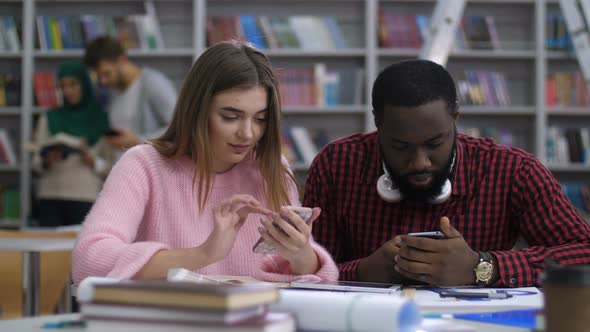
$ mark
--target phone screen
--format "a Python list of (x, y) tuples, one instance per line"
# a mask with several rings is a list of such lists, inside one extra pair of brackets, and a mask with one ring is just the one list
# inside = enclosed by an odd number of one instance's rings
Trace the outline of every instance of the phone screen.
[(120, 135), (120, 132), (118, 130), (114, 129), (109, 129), (103, 134), (106, 136), (116, 136)]
[(440, 231), (431, 231), (429, 232), (419, 232), (409, 233), (406, 235), (416, 237), (421, 237), (435, 239), (443, 239), (447, 237)]

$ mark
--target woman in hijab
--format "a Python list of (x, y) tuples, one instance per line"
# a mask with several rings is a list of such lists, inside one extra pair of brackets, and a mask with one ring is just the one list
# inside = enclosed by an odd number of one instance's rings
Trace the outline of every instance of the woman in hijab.
[(103, 141), (102, 136), (110, 128), (107, 113), (102, 110), (94, 95), (90, 78), (86, 67), (79, 62), (71, 61), (60, 65), (57, 75), (63, 95), (63, 105), (50, 110), (39, 119), (35, 135), (35, 145), (40, 148), (33, 158), (33, 166), (40, 176), (38, 196), (40, 226), (51, 227), (81, 224), (98, 195), (104, 180), (112, 164), (112, 151)]

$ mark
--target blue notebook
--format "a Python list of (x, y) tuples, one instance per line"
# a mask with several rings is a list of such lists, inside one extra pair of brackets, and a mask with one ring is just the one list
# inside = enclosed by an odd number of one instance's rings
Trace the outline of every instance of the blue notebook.
[(483, 313), (453, 314), (453, 318), (494, 324), (498, 324), (510, 326), (527, 328), (532, 329), (536, 328), (537, 315), (540, 314), (538, 309), (528, 309), (524, 310), (516, 310), (497, 312)]

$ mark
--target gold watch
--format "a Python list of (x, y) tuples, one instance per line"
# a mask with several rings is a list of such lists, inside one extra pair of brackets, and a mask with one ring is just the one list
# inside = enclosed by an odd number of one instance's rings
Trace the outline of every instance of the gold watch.
[(479, 257), (479, 262), (474, 269), (476, 282), (475, 283), (477, 286), (482, 287), (487, 286), (492, 278), (494, 270), (493, 263), (491, 257), (488, 253), (484, 252), (478, 251)]

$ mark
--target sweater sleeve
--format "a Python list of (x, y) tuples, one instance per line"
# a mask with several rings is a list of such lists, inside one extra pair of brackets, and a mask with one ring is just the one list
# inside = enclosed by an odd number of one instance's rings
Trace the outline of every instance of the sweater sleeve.
[(112, 170), (104, 185), (103, 190), (86, 218), (73, 251), (72, 260), (72, 270), (73, 280), (77, 284), (85, 278), (91, 276), (119, 278), (123, 279), (132, 278), (150, 259), (159, 250), (168, 249), (165, 244), (156, 242), (134, 242), (142, 222), (151, 193), (150, 187), (151, 183), (149, 169), (151, 161), (141, 151), (141, 145), (128, 151), (115, 166)]
[[(313, 282), (322, 280), (333, 281), (338, 280), (339, 273), (338, 268), (328, 251), (311, 239), (313, 248), (318, 258), (319, 268), (315, 274), (301, 275), (295, 275), (292, 271), (289, 262), (280, 256), (276, 255), (268, 255), (263, 261), (260, 269), (255, 277), (260, 280), (279, 282), (288, 282), (296, 280)], [(290, 205), (300, 206), (299, 193), (296, 183), (291, 182), (289, 189)]]

